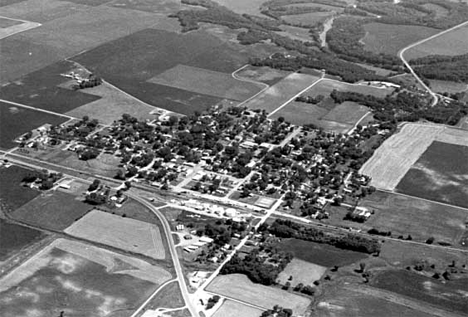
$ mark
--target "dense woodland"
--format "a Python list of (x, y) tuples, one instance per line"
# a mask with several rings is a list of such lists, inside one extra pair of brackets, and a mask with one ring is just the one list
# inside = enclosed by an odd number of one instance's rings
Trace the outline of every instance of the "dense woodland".
[(417, 74), (427, 79), (434, 79), (468, 83), (468, 54), (463, 54), (465, 55), (451, 56), (433, 55), (416, 59), (410, 61), (411, 65), (414, 65), (414, 69)]

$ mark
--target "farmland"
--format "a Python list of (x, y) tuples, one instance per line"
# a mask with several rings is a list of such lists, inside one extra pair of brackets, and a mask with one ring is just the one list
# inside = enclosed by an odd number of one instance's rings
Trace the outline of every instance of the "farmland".
[(41, 192), (27, 187), (22, 187), (21, 184), (23, 178), (31, 172), (30, 170), (14, 165), (8, 168), (0, 167), (0, 210), (6, 212), (10, 212), (20, 207), (38, 196)]
[(220, 4), (237, 13), (242, 14), (246, 13), (247, 14), (256, 15), (264, 17), (266, 17), (260, 12), (260, 8), (263, 3), (267, 1), (263, 0), (239, 0), (235, 1), (225, 0), (213, 0), (216, 2)]
[(379, 88), (371, 86), (364, 84), (352, 84), (335, 80), (331, 80), (323, 79), (316, 85), (312, 87), (303, 94), (309, 96), (315, 97), (321, 95), (328, 97), (335, 89), (342, 92), (354, 92), (363, 94), (367, 95), (371, 95), (378, 98), (383, 98), (392, 93), (395, 90), (392, 88)]
[(5, 317), (58, 315), (65, 308), (66, 314), (79, 316), (84, 314), (91, 317), (102, 317), (119, 312), (128, 315), (163, 282), (171, 278), (170, 274), (164, 270), (146, 262), (121, 255), (85, 244), (62, 239), (58, 239), (3, 278), (0, 282), (0, 314)]
[(333, 246), (295, 239), (283, 239), (278, 247), (284, 251), (293, 253), (295, 258), (321, 266), (326, 267), (339, 266), (343, 266), (351, 264), (363, 259), (367, 257), (363, 253), (335, 248)]
[(326, 20), (334, 14), (331, 12), (310, 12), (312, 13), (307, 13), (296, 15), (287, 15), (282, 17), (282, 21), (283, 20), (290, 24), (295, 25), (309, 26), (311, 27), (324, 22)]
[(422, 26), (408, 25), (387, 24), (377, 23), (370, 23), (363, 25), (366, 33), (365, 37), (360, 41), (363, 43), (366, 50), (376, 53), (382, 53), (396, 55), (398, 51), (407, 46), (420, 40), (431, 36), (441, 31), (437, 29)]
[(436, 141), (435, 140), (412, 167), (397, 186), (396, 190), (403, 193), (414, 196), (433, 200), (464, 207), (468, 207), (468, 147), (463, 145), (449, 144)]
[(0, 102), (0, 147), (5, 149), (12, 148), (18, 145), (18, 144), (12, 141), (23, 134), (41, 126), (47, 123), (55, 125), (65, 122), (67, 119), (63, 117), (26, 108), (14, 106), (6, 103)]
[(164, 259), (166, 256), (161, 234), (158, 226), (144, 222), (123, 217), (116, 216), (101, 211), (93, 210), (81, 219), (65, 230), (66, 233), (75, 236), (101, 243), (130, 252), (144, 255), (156, 259)]
[(320, 79), (318, 77), (302, 74), (293, 73), (285, 78), (283, 80), (272, 86), (256, 97), (246, 103), (245, 106), (253, 110), (257, 109), (266, 110), (269, 114), (296, 95)]
[(21, 24), (23, 22), (16, 20), (14, 20), (6, 18), (0, 17), (0, 28), (3, 29), (8, 28), (15, 25)]
[(60, 191), (56, 191), (43, 194), (11, 213), (11, 217), (19, 221), (29, 224), (53, 230), (62, 230), (66, 228), (89, 211), (92, 207), (81, 201), (77, 197)]
[(466, 54), (468, 53), (468, 26), (464, 26), (456, 29), (442, 35), (434, 38), (421, 44), (414, 47), (405, 52), (405, 58), (409, 60), (427, 56), (430, 55), (441, 55), (452, 56)]
[[(285, 285), (289, 281), (293, 286), (301, 283), (305, 285), (312, 285), (314, 281), (320, 280), (323, 275), (328, 268), (321, 266), (308, 262), (294, 258), (279, 275), (277, 282), (280, 284)], [(291, 276), (292, 276), (292, 280), (289, 280)]]
[(0, 218), (0, 263), (8, 258), (13, 254), (19, 251), (25, 247), (43, 238), (44, 236), (41, 232), (30, 228), (6, 222), (6, 221)]
[(234, 301), (226, 300), (213, 316), (214, 317), (240, 317), (238, 316), (247, 317), (256, 317), (261, 316), (262, 310), (245, 305)]
[(258, 67), (249, 65), (240, 70), (236, 74), (236, 76), (239, 77), (264, 83), (269, 85), (273, 85), (275, 84), (285, 77), (291, 73), (289, 72), (280, 70), (267, 67)]
[(439, 93), (443, 93), (445, 92), (449, 93), (466, 92), (468, 91), (468, 84), (464, 83), (460, 83), (447, 81), (439, 80), (430, 80), (430, 86), (432, 90)]
[(216, 97), (239, 101), (243, 101), (259, 92), (263, 87), (254, 83), (235, 79), (229, 74), (193, 67), (182, 65), (178, 65), (150, 79), (149, 82), (157, 84), (164, 85), (193, 92)]
[(207, 289), (208, 291), (249, 303), (267, 309), (269, 309), (276, 305), (289, 308), (293, 310), (294, 314), (298, 315), (303, 314), (305, 310), (310, 303), (309, 299), (275, 288), (252, 283), (245, 275), (237, 274), (217, 276)]

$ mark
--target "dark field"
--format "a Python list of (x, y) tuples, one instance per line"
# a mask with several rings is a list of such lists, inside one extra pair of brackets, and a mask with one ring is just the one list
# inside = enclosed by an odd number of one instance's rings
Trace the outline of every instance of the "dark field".
[(66, 228), (76, 220), (85, 215), (93, 207), (83, 202), (75, 199), (75, 196), (63, 192), (57, 191), (53, 193), (47, 193), (39, 197), (18, 209), (11, 214), (12, 218), (22, 222), (54, 230), (62, 230)]
[(47, 123), (55, 125), (65, 122), (67, 118), (54, 115), (26, 108), (18, 107), (6, 103), (0, 102), (0, 148), (8, 149), (19, 145), (12, 140), (31, 130), (39, 127)]
[(84, 5), (91, 6), (97, 6), (113, 1), (111, 0), (59, 0), (61, 1)]
[(434, 141), (408, 172), (396, 187), (397, 191), (410, 195), (468, 208), (468, 147)]
[(39, 240), (43, 237), (43, 234), (39, 231), (26, 227), (14, 224), (9, 223), (2, 219), (0, 219), (0, 261), (3, 261), (9, 257), (15, 252), (32, 243)]
[(439, 306), (445, 309), (465, 313), (468, 311), (468, 302), (464, 296), (468, 291), (468, 279), (463, 279), (448, 281), (442, 283), (436, 279), (423, 276), (404, 270), (398, 271), (386, 271), (377, 275), (371, 284), (373, 286), (384, 289), (406, 296), (430, 303), (430, 304)]
[(14, 165), (8, 168), (0, 167), (0, 208), (5, 211), (8, 212), (12, 211), (18, 208), (34, 198), (41, 193), (28, 187), (21, 186), (21, 182), (24, 177), (31, 171)]
[(354, 263), (367, 257), (365, 254), (347, 250), (339, 249), (329, 245), (316, 243), (297, 239), (282, 239), (284, 240), (277, 246), (287, 252), (292, 252), (295, 257), (302, 260), (319, 265), (327, 267), (336, 266), (345, 266)]
[(219, 39), (201, 31), (191, 32), (183, 35), (170, 32), (152, 29), (147, 29), (97, 47), (74, 58), (78, 62), (82, 64), (106, 80), (143, 101), (156, 106), (185, 114), (189, 114), (196, 110), (202, 110), (218, 103), (222, 99), (166, 86), (149, 83), (148, 80), (161, 73), (179, 64), (197, 67), (222, 72), (232, 72), (247, 61), (246, 57), (230, 48)]

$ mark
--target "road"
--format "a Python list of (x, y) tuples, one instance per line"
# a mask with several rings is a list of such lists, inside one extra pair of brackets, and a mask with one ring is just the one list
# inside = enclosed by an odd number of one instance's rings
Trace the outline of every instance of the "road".
[(18, 103), (2, 99), (0, 99), (0, 102), (6, 103), (15, 106), (25, 108), (41, 112), (58, 116), (64, 117), (70, 119), (77, 119), (77, 118), (64, 114), (62, 114), (50, 111), (43, 109), (25, 105), (23, 104)]
[(411, 73), (424, 88), (433, 98), (431, 105), (431, 107), (435, 106), (438, 102), (438, 98), (437, 94), (432, 91), (421, 79), (415, 72), (409, 63), (404, 57), (404, 53), (408, 50), (421, 44), (428, 41), (461, 27), (468, 24), (468, 21), (467, 21), (448, 29), (424, 39), (410, 45), (404, 48), (397, 53), (399, 57), (407, 68), (408, 68)]

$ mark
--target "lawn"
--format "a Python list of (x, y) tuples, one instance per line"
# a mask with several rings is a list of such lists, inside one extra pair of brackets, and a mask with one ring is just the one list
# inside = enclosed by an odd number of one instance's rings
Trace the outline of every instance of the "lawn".
[(228, 275), (221, 275), (215, 278), (207, 287), (207, 291), (233, 298), (242, 301), (267, 309), (271, 309), (275, 305), (289, 308), (293, 310), (294, 315), (299, 315), (303, 314), (310, 303), (310, 299), (284, 291), (278, 288), (270, 287), (259, 284), (252, 283), (245, 275), (239, 274), (232, 274)]
[(364, 25), (366, 33), (365, 37), (361, 40), (366, 50), (379, 54), (380, 53), (395, 55), (403, 48), (422, 39), (429, 37), (441, 31), (437, 29), (422, 26), (408, 25), (389, 24), (375, 23), (369, 23)]
[[(284, 285), (289, 281), (293, 287), (300, 283), (304, 285), (313, 285), (314, 281), (319, 281), (325, 272), (326, 272), (327, 268), (322, 266), (317, 265), (309, 262), (294, 258), (279, 275), (277, 281), (279, 284)], [(289, 278), (292, 276), (292, 279)]]
[(235, 79), (229, 74), (207, 70), (205, 69), (183, 65), (178, 65), (150, 79), (149, 82), (156, 84), (164, 85), (192, 92), (230, 100), (243, 101), (251, 97), (260, 91), (264, 87), (253, 83)]
[(446, 143), (434, 141), (403, 178), (396, 188), (397, 191), (413, 196), (419, 197), (468, 208), (468, 147), (466, 146)]
[(325, 244), (321, 244), (304, 240), (294, 239), (283, 239), (278, 245), (279, 248), (285, 251), (293, 253), (295, 258), (321, 266), (325, 267), (340, 266), (346, 266), (368, 257), (365, 254), (353, 251), (341, 249)]
[(42, 232), (26, 227), (15, 224), (10, 223), (0, 218), (0, 263), (13, 255), (12, 254), (18, 252), (25, 247), (41, 239), (45, 236)]
[(386, 271), (382, 272), (375, 277), (370, 285), (406, 296), (452, 311), (457, 311), (465, 314), (468, 310), (468, 302), (465, 295), (468, 291), (468, 280), (467, 278), (444, 282), (428, 277), (423, 276), (406, 270), (396, 270), (392, 271)]
[(245, 106), (253, 110), (258, 109), (265, 110), (270, 113), (285, 103), (318, 80), (319, 78), (314, 76), (303, 74), (293, 73), (269, 88), (245, 104)]
[(64, 239), (60, 239), (55, 241), (40, 252), (0, 280), (0, 311), (3, 316), (58, 316), (62, 310), (68, 315), (75, 316), (103, 317), (119, 313), (128, 316), (162, 283), (171, 278), (170, 274), (162, 268), (150, 264), (146, 262), (95, 247), (90, 245)]
[(241, 317), (239, 316), (246, 317), (258, 317), (262, 314), (262, 310), (258, 309), (230, 300), (226, 300), (213, 316), (214, 317)]
[(47, 192), (38, 197), (11, 213), (11, 217), (19, 221), (29, 224), (53, 230), (62, 230), (66, 228), (76, 220), (80, 218), (93, 208), (89, 205), (83, 202), (76, 196), (59, 191)]
[(60, 124), (68, 120), (67, 118), (26, 108), (16, 106), (6, 103), (0, 102), (0, 147), (6, 149), (12, 148), (19, 145), (13, 141), (18, 137), (26, 133), (47, 123), (54, 125)]
[(456, 29), (430, 40), (414, 47), (405, 52), (405, 58), (409, 60), (427, 56), (432, 55), (441, 55), (452, 56), (466, 54), (468, 53), (468, 26), (464, 26)]
[(165, 250), (160, 231), (158, 226), (153, 224), (115, 215), (97, 210), (93, 210), (65, 230), (66, 233), (75, 236), (92, 241), (104, 244), (133, 253), (141, 254), (154, 259), (165, 259)]
[(15, 210), (38, 196), (41, 192), (30, 188), (21, 186), (21, 182), (25, 176), (33, 171), (14, 165), (8, 168), (0, 167), (0, 207), (2, 211), (10, 212)]

